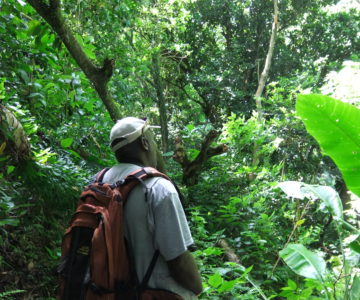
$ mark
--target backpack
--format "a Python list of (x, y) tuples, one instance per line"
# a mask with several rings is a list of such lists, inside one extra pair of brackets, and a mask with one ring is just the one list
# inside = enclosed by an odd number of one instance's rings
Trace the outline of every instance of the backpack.
[(59, 293), (57, 298), (63, 300), (83, 300), (148, 299), (182, 299), (181, 297), (168, 291), (152, 289), (146, 287), (160, 251), (155, 252), (145, 277), (141, 283), (137, 282), (133, 260), (127, 250), (124, 234), (123, 217), (124, 206), (131, 190), (138, 184), (144, 184), (145, 179), (153, 177), (162, 177), (170, 180), (167, 176), (152, 168), (144, 168), (137, 170), (114, 184), (103, 183), (102, 180), (108, 168), (98, 173), (94, 182), (87, 186), (81, 194), (77, 208), (64, 235), (61, 248), (62, 255), (58, 270), (60, 281)]

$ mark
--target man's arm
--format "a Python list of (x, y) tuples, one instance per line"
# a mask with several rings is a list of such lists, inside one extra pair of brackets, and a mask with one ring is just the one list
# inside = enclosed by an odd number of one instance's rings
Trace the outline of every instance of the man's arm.
[(185, 288), (192, 291), (196, 296), (202, 292), (202, 288), (201, 277), (199, 273), (198, 268), (194, 259), (192, 255), (189, 251), (185, 251), (185, 252), (174, 259), (167, 261), (171, 276), (181, 285)]

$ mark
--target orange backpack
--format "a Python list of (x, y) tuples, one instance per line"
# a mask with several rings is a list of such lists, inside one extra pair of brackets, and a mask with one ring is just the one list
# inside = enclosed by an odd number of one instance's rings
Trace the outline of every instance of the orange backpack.
[[(66, 300), (92, 300), (99, 299), (103, 300), (128, 299), (145, 299), (150, 291), (146, 292), (141, 296), (146, 287), (147, 282), (137, 283), (132, 265), (130, 261), (124, 236), (124, 218), (123, 213), (127, 198), (133, 188), (147, 178), (159, 176), (168, 179), (168, 177), (153, 168), (143, 168), (130, 174), (124, 179), (113, 184), (101, 183), (108, 168), (99, 172), (95, 181), (85, 188), (81, 194), (77, 208), (65, 233), (62, 244), (62, 256), (58, 271), (60, 278), (60, 290), (57, 299)], [(146, 281), (150, 277), (158, 255), (158, 250), (153, 258), (151, 266), (149, 266)], [(144, 290), (139, 291), (140, 285)]]

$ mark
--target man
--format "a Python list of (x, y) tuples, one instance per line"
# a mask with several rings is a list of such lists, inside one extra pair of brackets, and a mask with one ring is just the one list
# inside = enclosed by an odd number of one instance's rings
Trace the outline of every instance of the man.
[[(148, 283), (149, 287), (169, 290), (181, 296), (185, 299), (197, 299), (196, 295), (200, 294), (202, 290), (201, 279), (195, 261), (188, 249), (193, 242), (186, 218), (180, 202), (178, 193), (171, 182), (163, 178), (156, 177), (145, 180), (145, 185), (137, 185), (129, 196), (125, 208), (125, 234), (127, 238), (129, 249), (134, 257), (136, 273), (140, 283), (143, 279), (156, 250), (159, 250), (160, 254)], [(157, 148), (151, 128), (146, 121), (132, 117), (127, 117), (117, 122), (112, 129), (110, 135), (111, 147), (119, 163), (110, 169), (103, 178), (103, 182), (113, 183), (124, 178), (132, 172), (142, 167), (157, 167), (158, 163), (157, 154)]]

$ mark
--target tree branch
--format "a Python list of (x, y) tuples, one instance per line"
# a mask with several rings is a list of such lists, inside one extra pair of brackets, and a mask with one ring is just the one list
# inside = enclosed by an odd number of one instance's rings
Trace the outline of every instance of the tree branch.
[(177, 137), (175, 143), (175, 153), (173, 159), (178, 162), (182, 166), (183, 172), (183, 182), (188, 186), (194, 185), (197, 183), (199, 174), (204, 163), (212, 157), (223, 153), (227, 151), (228, 149), (227, 145), (224, 144), (213, 147), (209, 146), (216, 140), (220, 133), (212, 129), (206, 136), (203, 142), (199, 153), (194, 160), (190, 161), (186, 155), (186, 151), (183, 145), (180, 137)]
[(121, 112), (118, 104), (116, 103), (108, 92), (107, 85), (113, 73), (114, 61), (110, 59), (105, 59), (101, 67), (96, 66), (85, 53), (68, 26), (67, 25), (61, 13), (61, 0), (51, 0), (48, 6), (44, 1), (38, 0), (26, 0), (51, 27), (55, 31), (79, 66), (86, 76), (94, 86), (94, 87), (107, 109), (111, 117), (114, 121), (121, 118)]

